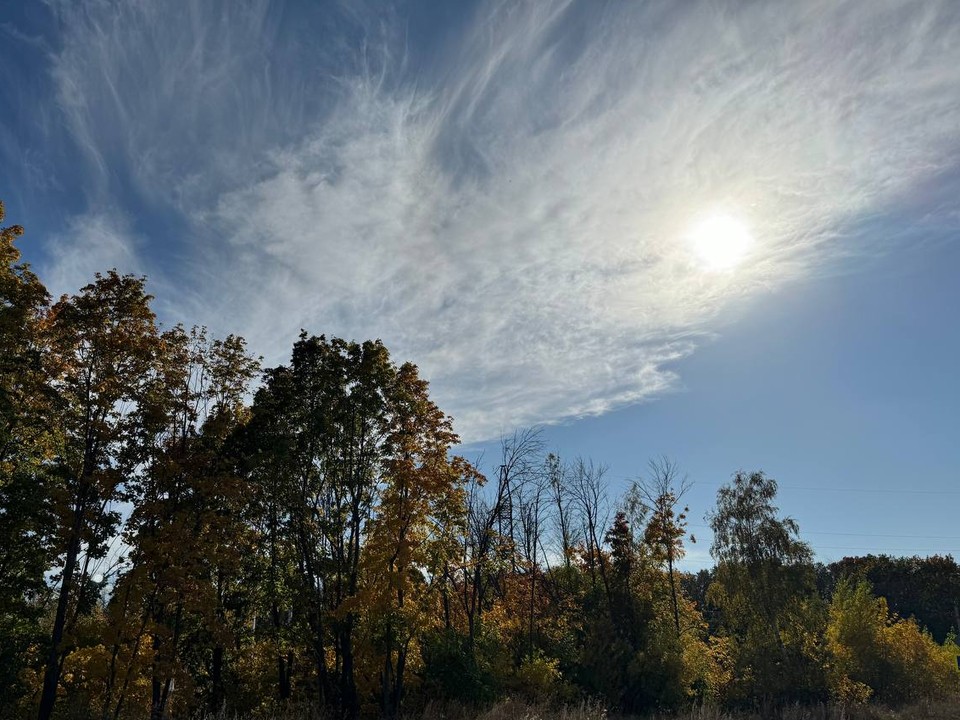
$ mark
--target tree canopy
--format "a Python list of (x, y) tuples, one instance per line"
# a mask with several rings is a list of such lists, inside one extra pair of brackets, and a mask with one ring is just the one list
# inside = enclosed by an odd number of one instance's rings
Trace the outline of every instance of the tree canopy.
[(453, 420), (436, 405), (416, 365), (395, 360), (380, 340), (355, 341), (301, 332), (286, 364), (263, 370), (241, 337), (212, 338), (204, 327), (161, 326), (144, 278), (107, 271), (73, 294), (52, 301), (15, 246), (21, 227), (0, 229), (0, 718), (163, 719), (213, 715), (262, 717), (286, 709), (311, 717), (401, 717), (436, 701), (481, 704), (506, 696), (560, 703), (592, 701), (624, 714), (674, 710), (705, 703), (730, 707), (807, 702), (896, 703), (958, 692), (960, 570), (953, 558), (853, 558), (818, 567), (796, 521), (779, 513), (776, 481), (762, 472), (735, 472), (709, 515), (716, 567), (693, 576), (678, 565), (688, 547), (686, 481), (676, 461), (658, 457), (623, 497), (612, 497), (604, 464), (547, 452), (536, 428), (503, 437), (499, 456), (485, 463), (460, 456)]

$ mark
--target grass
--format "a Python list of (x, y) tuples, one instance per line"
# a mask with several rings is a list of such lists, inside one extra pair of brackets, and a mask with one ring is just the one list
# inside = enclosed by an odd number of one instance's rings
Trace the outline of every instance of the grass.
[[(484, 709), (479, 709), (453, 704), (432, 703), (422, 713), (406, 716), (407, 720), (958, 720), (960, 716), (960, 697), (946, 700), (926, 701), (895, 709), (871, 705), (852, 707), (843, 707), (834, 705), (792, 706), (769, 711), (733, 712), (711, 707), (700, 707), (676, 714), (655, 714), (637, 718), (628, 718), (610, 714), (600, 705), (585, 703), (558, 707), (545, 705), (535, 705), (507, 700)], [(314, 720), (317, 716), (304, 710), (294, 710), (287, 713), (260, 718), (256, 720)], [(206, 717), (205, 720), (245, 720), (234, 716)]]

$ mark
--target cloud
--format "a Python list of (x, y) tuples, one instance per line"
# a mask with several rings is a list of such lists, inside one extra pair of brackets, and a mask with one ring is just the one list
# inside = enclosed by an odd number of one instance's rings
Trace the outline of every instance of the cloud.
[(48, 237), (44, 245), (48, 259), (43, 268), (43, 281), (54, 299), (63, 294), (73, 294), (93, 280), (96, 273), (116, 269), (121, 273), (143, 274), (144, 266), (139, 256), (138, 246), (142, 241), (133, 236), (123, 218), (115, 214), (104, 212), (73, 217), (65, 231)]
[[(267, 3), (141, 2), (60, 4), (64, 41), (51, 66), (72, 136), (87, 158), (92, 201), (149, 202), (157, 212), (177, 215), (177, 234), (144, 229), (143, 269), (182, 289), (179, 312), (222, 331), (239, 331), (272, 362), (282, 362), (298, 328), (358, 338), (382, 337), (398, 358), (417, 361), (466, 439), (481, 439), (513, 426), (599, 413), (653, 397), (677, 385), (674, 362), (690, 354), (731, 299), (762, 293), (847, 258), (873, 255), (888, 238), (853, 234), (848, 228), (898, 202), (919, 206), (917, 212), (956, 212), (955, 205), (925, 210), (916, 193), (931, 177), (957, 177), (956, 129), (960, 123), (960, 12), (951, 2), (803, 3), (484, 3), (445, 40), (418, 46), (399, 9), (384, 13), (313, 11)], [(734, 273), (703, 273), (683, 236), (698, 218), (717, 209), (742, 217), (758, 240), (750, 259)], [(80, 235), (73, 246), (94, 248), (84, 262), (128, 248), (107, 225), (103, 239)], [(174, 265), (157, 261), (160, 247), (182, 259)]]

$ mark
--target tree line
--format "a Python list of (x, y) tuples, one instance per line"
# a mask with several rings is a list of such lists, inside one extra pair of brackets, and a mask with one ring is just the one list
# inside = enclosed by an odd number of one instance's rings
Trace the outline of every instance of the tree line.
[(204, 328), (160, 327), (143, 277), (106, 272), (76, 293), (53, 300), (14, 246), (21, 227), (0, 229), (0, 718), (174, 718), (226, 711), (254, 716), (286, 707), (352, 720), (361, 716), (400, 717), (435, 701), (483, 704), (507, 696), (561, 703), (592, 699), (624, 713), (677, 709), (699, 702), (730, 706), (791, 702), (892, 703), (956, 692), (960, 683), (956, 659), (960, 570), (952, 558), (850, 558), (827, 567), (816, 564), (794, 521), (777, 510), (775, 481), (761, 472), (739, 472), (720, 490), (711, 515), (713, 570), (694, 575), (678, 570), (687, 542), (686, 484), (675, 463), (660, 457), (622, 497), (610, 497), (605, 466), (547, 452), (535, 429), (505, 437), (497, 458), (475, 463), (457, 455), (452, 420), (433, 402), (415, 364), (397, 364), (380, 341), (355, 342), (302, 332), (286, 365), (263, 370), (241, 337), (211, 338)]

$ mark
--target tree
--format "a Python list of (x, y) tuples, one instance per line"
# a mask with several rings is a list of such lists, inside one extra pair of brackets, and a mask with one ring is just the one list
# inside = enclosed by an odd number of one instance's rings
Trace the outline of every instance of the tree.
[(524, 599), (526, 605), (527, 651), (526, 664), (534, 663), (535, 658), (536, 644), (537, 596), (538, 590), (538, 580), (540, 576), (541, 561), (546, 562), (545, 553), (542, 553), (544, 522), (544, 499), (547, 492), (548, 475), (541, 473), (531, 474), (531, 478), (516, 491), (517, 499), (515, 504), (518, 517), (517, 529), (519, 533), (514, 545), (519, 549), (523, 564), (522, 571), (528, 581), (528, 597)]
[(614, 707), (624, 712), (635, 712), (642, 709), (643, 702), (638, 696), (639, 686), (634, 668), (634, 658), (644, 646), (650, 619), (648, 612), (650, 606), (638, 596), (636, 585), (639, 560), (636, 542), (625, 512), (621, 510), (617, 512), (603, 539), (604, 547), (599, 545), (583, 559), (589, 570), (591, 563), (604, 567), (602, 586), (591, 581), (583, 601), (585, 612), (583, 648), (580, 664), (583, 684), (592, 691), (602, 696)]
[(302, 334), (294, 347), (290, 366), (268, 370), (264, 387), (257, 394), (252, 411), (254, 426), (266, 429), (252, 449), (259, 463), (272, 469), (270, 475), (255, 473), (266, 481), (280, 484), (283, 490), (273, 491), (282, 503), (283, 538), (291, 544), (297, 567), (294, 615), (308, 627), (320, 703), (337, 707), (345, 717), (354, 717), (360, 712), (356, 681), (355, 635), (360, 617), (354, 599), (359, 589), (362, 543), (379, 493), (385, 441), (390, 430), (387, 394), (398, 373), (382, 343), (369, 341), (362, 344)]
[[(28, 265), (20, 263), (20, 254), (14, 242), (23, 232), (22, 226), (0, 227), (0, 689), (0, 715), (4, 715), (20, 692), (19, 677), (25, 651), (38, 635), (39, 598), (45, 595), (44, 572), (48, 566), (51, 536), (50, 480), (45, 463), (52, 438), (49, 429), (49, 399), (41, 360), (43, 349), (42, 320), (49, 298), (45, 289)], [(4, 207), (0, 201), (0, 224), (4, 218)]]
[(811, 562), (812, 554), (808, 545), (798, 539), (799, 527), (794, 519), (778, 517), (778, 508), (773, 504), (777, 491), (777, 482), (760, 471), (747, 474), (739, 470), (734, 476), (732, 483), (719, 488), (716, 509), (708, 518), (714, 534), (711, 554), (718, 563), (731, 563), (753, 567), (771, 564), (778, 566), (804, 565)]
[(446, 572), (447, 579), (459, 598), (461, 610), (466, 620), (467, 647), (469, 655), (473, 653), (481, 628), (483, 615), (489, 603), (492, 590), (505, 591), (505, 579), (509, 571), (516, 571), (518, 564), (516, 540), (520, 529), (517, 514), (516, 501), (521, 488), (538, 473), (538, 460), (542, 445), (539, 430), (535, 428), (514, 433), (510, 436), (501, 438), (501, 454), (496, 476), (496, 485), (485, 489), (486, 477), (478, 473), (472, 474), (467, 490), (467, 528), (462, 538), (458, 561), (449, 563)]
[(592, 587), (596, 589), (599, 578), (610, 605), (610, 588), (607, 574), (606, 559), (602, 551), (603, 533), (609, 518), (609, 510), (605, 478), (608, 468), (604, 465), (595, 465), (593, 461), (578, 458), (573, 465), (572, 472), (571, 490), (580, 526), (580, 536), (584, 542), (583, 553)]
[(432, 625), (436, 594), (444, 581), (443, 570), (455, 552), (465, 521), (465, 482), (475, 471), (462, 457), (449, 458), (450, 449), (458, 442), (450, 419), (428, 398), (427, 383), (418, 377), (416, 366), (408, 363), (401, 366), (389, 391), (389, 429), (384, 444), (383, 485), (366, 541), (364, 563), (366, 571), (361, 596), (382, 657), (380, 703), (383, 716), (392, 719), (399, 714), (407, 665), (417, 639)]
[(549, 493), (549, 498), (552, 505), (554, 522), (556, 527), (558, 546), (565, 568), (569, 569), (574, 548), (578, 539), (573, 524), (573, 500), (568, 481), (568, 471), (557, 454), (550, 453), (545, 460), (545, 471)]
[(708, 518), (715, 537), (710, 553), (717, 562), (716, 577), (709, 596), (721, 610), (725, 627), (737, 640), (741, 675), (751, 668), (753, 687), (750, 692), (770, 697), (789, 692), (799, 696), (809, 689), (799, 681), (805, 661), (803, 643), (811, 632), (815, 635), (818, 612), (810, 546), (798, 539), (799, 527), (791, 517), (780, 517), (778, 508), (773, 504), (777, 491), (777, 483), (762, 472), (745, 473), (739, 470), (731, 483), (718, 490), (716, 509)]
[[(643, 508), (630, 507), (628, 495), (627, 507), (618, 511), (604, 537), (603, 554), (606, 560), (607, 598), (598, 598), (600, 588), (594, 588), (586, 595), (583, 605), (587, 616), (584, 629), (582, 672), (584, 685), (605, 697), (612, 706), (626, 713), (644, 713), (656, 707), (676, 707), (694, 693), (693, 684), (709, 672), (694, 665), (710, 666), (708, 653), (701, 639), (702, 621), (694, 607), (679, 597), (680, 616), (687, 632), (682, 636), (675, 631), (676, 621), (671, 608), (671, 594), (664, 580), (665, 574), (648, 543), (635, 537), (632, 525), (643, 526), (646, 520)], [(606, 600), (606, 611), (597, 603)], [(695, 654), (701, 656), (695, 661), (690, 656)]]
[[(156, 374), (146, 403), (140, 406), (142, 462), (127, 487), (126, 497), (135, 504), (124, 537), (130, 548), (130, 566), (115, 588), (111, 611), (119, 633), (113, 647), (102, 716), (120, 716), (131, 669), (128, 664), (123, 683), (113, 699), (117, 661), (122, 645), (132, 646), (125, 653), (133, 662), (146, 642), (151, 653), (151, 717), (164, 717), (175, 678), (181, 686), (208, 676), (207, 705), (219, 712), (223, 701), (226, 647), (233, 634), (230, 619), (237, 607), (229, 607), (243, 559), (251, 545), (244, 515), (247, 491), (244, 481), (232, 469), (228, 451), (232, 436), (245, 419), (244, 395), (258, 363), (247, 355), (244, 340), (235, 336), (209, 342), (205, 330), (196, 328), (189, 333), (179, 326), (163, 333)], [(211, 656), (207, 667), (187, 669), (183, 650), (189, 632), (194, 633), (189, 643), (194, 658), (206, 651)]]
[(915, 617), (922, 627), (926, 627), (938, 642), (943, 642), (951, 632), (960, 632), (960, 566), (951, 556), (909, 557), (896, 558), (885, 555), (869, 555), (864, 557), (843, 559), (830, 565), (828, 571), (834, 580), (848, 578), (868, 580), (876, 594), (886, 599), (891, 611), (904, 618)]
[(630, 494), (645, 507), (648, 519), (644, 532), (644, 542), (651, 548), (655, 561), (666, 564), (675, 629), (678, 637), (681, 633), (680, 614), (680, 595), (674, 564), (685, 555), (683, 540), (686, 530), (686, 519), (689, 509), (685, 506), (679, 509), (683, 497), (689, 489), (690, 484), (686, 477), (680, 477), (678, 466), (668, 458), (662, 457), (648, 462), (648, 477), (634, 483)]
[(142, 278), (110, 272), (97, 278), (73, 297), (65, 296), (54, 305), (45, 321), (48, 372), (55, 399), (57, 444), (51, 463), (55, 478), (56, 550), (62, 561), (58, 572), (59, 586), (55, 616), (49, 641), (39, 714), (40, 720), (49, 720), (53, 711), (63, 662), (71, 647), (64, 641), (82, 606), (90, 575), (90, 562), (106, 553), (107, 543), (115, 534), (119, 518), (114, 508), (126, 479), (141, 460), (137, 410), (145, 403), (154, 376), (160, 340)]
[(301, 570), (306, 569), (296, 561), (301, 557), (294, 534), (292, 484), (288, 479), (296, 436), (294, 429), (288, 422), (286, 399), (291, 396), (289, 388), (290, 374), (285, 368), (283, 372), (268, 371), (268, 385), (257, 392), (250, 419), (238, 432), (239, 472), (248, 479), (250, 492), (247, 516), (257, 541), (254, 564), (256, 576), (250, 580), (257, 585), (256, 636), (272, 648), (276, 676), (272, 681), (275, 699), (284, 705), (291, 698), (295, 649), (299, 646), (295, 636), (301, 627), (294, 626), (295, 612), (303, 609), (298, 592)]

